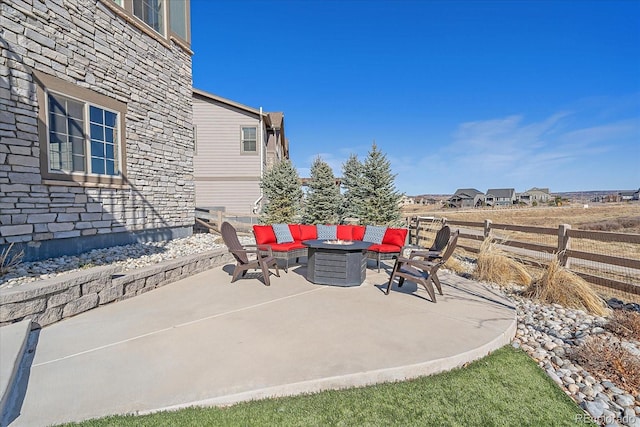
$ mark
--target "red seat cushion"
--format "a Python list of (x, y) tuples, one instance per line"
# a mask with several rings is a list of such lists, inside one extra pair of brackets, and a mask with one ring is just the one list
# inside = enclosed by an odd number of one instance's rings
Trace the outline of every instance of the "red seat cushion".
[(289, 228), (294, 241), (302, 241), (301, 236), (300, 225), (298, 224), (289, 224)]
[(253, 230), (256, 242), (257, 245), (263, 244), (267, 244), (276, 243), (276, 238), (275, 234), (271, 225), (253, 225)]
[(357, 225), (353, 225), (352, 228), (352, 239), (362, 241), (365, 233), (366, 228), (365, 226)]
[(272, 251), (279, 252), (287, 252), (291, 250), (299, 249), (303, 249), (307, 247), (306, 246), (299, 242), (289, 242), (287, 243), (283, 243), (279, 244), (275, 243), (270, 245), (272, 249)]
[(382, 242), (383, 245), (387, 244), (388, 245), (394, 245), (399, 247), (399, 250), (405, 243), (408, 229), (398, 228), (387, 228), (384, 236)]
[(368, 247), (367, 250), (369, 251), (385, 253), (399, 253), (401, 247), (395, 245), (387, 244), (383, 244), (385, 243), (381, 244), (375, 244)]
[(351, 225), (337, 225), (337, 239), (350, 241), (353, 240), (353, 236), (352, 232), (353, 226)]
[(315, 225), (309, 225), (301, 224), (299, 225), (300, 229), (300, 240), (313, 240), (317, 239), (317, 230)]

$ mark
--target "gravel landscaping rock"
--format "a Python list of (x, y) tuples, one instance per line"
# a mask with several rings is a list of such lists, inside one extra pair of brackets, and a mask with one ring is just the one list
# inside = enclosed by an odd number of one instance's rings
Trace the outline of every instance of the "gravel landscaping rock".
[[(0, 289), (16, 287), (26, 283), (57, 276), (82, 269), (103, 265), (110, 264), (120, 267), (122, 271), (130, 271), (169, 260), (226, 247), (222, 242), (220, 237), (213, 234), (198, 233), (186, 238), (172, 240), (170, 241), (141, 243), (95, 250), (75, 256), (65, 256), (34, 262), (22, 263), (13, 271), (0, 277)], [(239, 236), (242, 244), (255, 244), (255, 240), (251, 237)]]
[[(518, 324), (513, 346), (524, 350), (545, 370), (551, 379), (562, 387), (599, 425), (637, 426), (640, 421), (637, 410), (640, 400), (626, 392), (610, 380), (599, 381), (575, 361), (568, 358), (572, 350), (590, 336), (597, 335), (613, 343), (619, 343), (635, 357), (640, 353), (640, 346), (637, 342), (621, 340), (603, 327), (608, 319), (591, 315), (580, 310), (569, 309), (556, 304), (550, 305), (541, 304), (521, 297), (517, 288), (499, 288), (516, 303)], [(620, 308), (627, 309), (633, 306), (622, 304)]]

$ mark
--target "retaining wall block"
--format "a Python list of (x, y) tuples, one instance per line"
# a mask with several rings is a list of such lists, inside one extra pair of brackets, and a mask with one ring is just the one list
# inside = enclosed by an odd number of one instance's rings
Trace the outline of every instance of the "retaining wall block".
[(50, 308), (57, 307), (68, 303), (80, 297), (80, 286), (72, 286), (66, 290), (50, 296), (47, 300), (47, 307)]
[(138, 290), (136, 293), (136, 295), (140, 295), (147, 292), (151, 291), (155, 289), (155, 287), (149, 287), (147, 286), (143, 288)]
[(93, 293), (98, 293), (103, 290), (111, 284), (111, 280), (107, 282), (101, 278), (102, 279), (95, 280), (85, 283), (81, 285), (81, 295), (85, 295)]
[(99, 303), (100, 305), (115, 301), (119, 298), (124, 294), (124, 284), (115, 284), (115, 285), (105, 288), (99, 292), (98, 291)]
[(20, 320), (26, 316), (41, 312), (45, 310), (47, 302), (46, 298), (38, 298), (21, 302), (12, 303), (0, 305), (0, 322), (7, 322)]
[(32, 317), (32, 321), (36, 324), (42, 327), (58, 322), (62, 319), (63, 307), (61, 306), (47, 308), (44, 312), (36, 314)]
[(152, 286), (153, 288), (157, 287), (158, 284), (165, 280), (165, 274), (166, 273), (162, 272), (160, 273), (154, 274), (146, 278), (146, 285), (147, 287)]
[(140, 278), (132, 281), (124, 285), (124, 296), (130, 295), (132, 296), (137, 294), (137, 291), (143, 288), (145, 284), (145, 280), (144, 278)]
[(97, 292), (92, 294), (88, 294), (80, 297), (76, 300), (71, 302), (64, 306), (63, 313), (64, 318), (76, 315), (76, 314), (92, 309), (98, 305), (98, 296)]
[(182, 267), (178, 267), (167, 271), (165, 274), (165, 280), (163, 284), (163, 285), (178, 280), (182, 275)]

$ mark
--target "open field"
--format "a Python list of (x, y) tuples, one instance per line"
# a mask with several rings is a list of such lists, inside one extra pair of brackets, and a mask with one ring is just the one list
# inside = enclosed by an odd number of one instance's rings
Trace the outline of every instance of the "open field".
[(402, 212), (404, 217), (417, 216), (431, 216), (444, 217), (448, 219), (478, 222), (488, 219), (495, 223), (522, 225), (557, 228), (561, 224), (569, 224), (575, 229), (587, 230), (610, 231), (625, 233), (640, 233), (640, 203), (635, 202), (631, 203), (601, 203), (589, 204), (587, 209), (581, 204), (558, 207), (546, 207), (497, 209), (485, 208), (461, 210), (449, 209), (436, 209), (432, 206), (408, 205), (403, 207)]

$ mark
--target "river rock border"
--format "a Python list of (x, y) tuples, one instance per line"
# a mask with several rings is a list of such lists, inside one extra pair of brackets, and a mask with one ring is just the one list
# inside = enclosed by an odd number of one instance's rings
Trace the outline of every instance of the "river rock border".
[(0, 292), (0, 326), (17, 322), (27, 318), (31, 319), (35, 327), (43, 327), (108, 303), (124, 300), (198, 273), (232, 262), (232, 257), (224, 248), (180, 258), (132, 271), (122, 272), (120, 268), (111, 266), (103, 266), (72, 272), (49, 279), (28, 283), (16, 288), (4, 289)]

